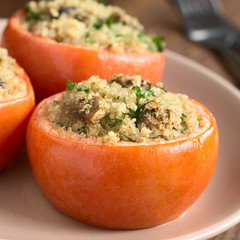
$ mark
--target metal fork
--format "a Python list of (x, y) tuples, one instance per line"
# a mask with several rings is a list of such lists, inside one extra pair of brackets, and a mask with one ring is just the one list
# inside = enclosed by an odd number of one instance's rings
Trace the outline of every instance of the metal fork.
[(224, 57), (228, 59), (228, 65), (229, 69), (236, 79), (236, 86), (240, 89), (240, 55), (236, 52), (240, 51), (240, 32), (224, 18), (222, 17), (220, 9), (220, 4), (215, 0), (174, 0), (179, 10), (184, 22), (187, 35), (190, 40), (200, 43), (209, 48), (217, 51), (221, 53)]

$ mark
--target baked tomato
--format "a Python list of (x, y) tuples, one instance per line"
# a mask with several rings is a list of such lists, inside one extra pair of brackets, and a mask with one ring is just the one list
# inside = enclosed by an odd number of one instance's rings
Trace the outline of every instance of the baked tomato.
[(27, 87), (27, 91), (25, 96), (18, 98), (12, 100), (0, 101), (0, 171), (9, 164), (17, 154), (24, 142), (26, 132), (27, 124), (35, 104), (34, 95), (33, 89), (31, 84), (29, 78), (25, 72), (16, 64), (15, 68), (17, 76), (25, 81)]
[(122, 73), (126, 75), (141, 75), (143, 79), (148, 79), (153, 83), (158, 82), (161, 78), (164, 69), (165, 57), (164, 53), (156, 52), (151, 52), (143, 54), (137, 53), (118, 53), (106, 50), (98, 50), (87, 47), (77, 46), (57, 42), (51, 39), (40, 37), (24, 30), (21, 25), (24, 17), (24, 13), (21, 9), (11, 17), (3, 34), (2, 43), (8, 50), (10, 55), (17, 59), (24, 68), (30, 77), (35, 90), (37, 99), (42, 99), (65, 89), (66, 84), (68, 79), (74, 82), (79, 82), (93, 75), (98, 75), (105, 79), (109, 79), (113, 74)]
[(122, 141), (115, 144), (102, 143), (89, 138), (73, 140), (73, 135), (61, 128), (53, 128), (47, 117), (48, 113), (47, 102), (54, 100), (59, 100), (61, 95), (56, 95), (41, 102), (35, 110), (28, 125), (27, 138), (27, 147), (29, 159), (33, 172), (40, 187), (50, 202), (58, 209), (67, 215), (84, 223), (100, 227), (112, 229), (136, 229), (152, 227), (172, 220), (183, 214), (186, 210), (200, 195), (206, 187), (213, 173), (217, 157), (218, 147), (218, 132), (216, 122), (211, 113), (200, 103), (194, 102), (199, 115), (209, 120), (205, 129), (197, 135), (185, 136), (177, 139), (155, 144), (137, 143)]

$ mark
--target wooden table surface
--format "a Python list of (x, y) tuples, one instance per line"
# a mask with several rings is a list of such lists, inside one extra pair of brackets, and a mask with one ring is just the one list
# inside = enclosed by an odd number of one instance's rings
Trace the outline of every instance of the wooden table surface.
[[(144, 25), (147, 31), (156, 33), (165, 36), (167, 43), (167, 48), (186, 56), (198, 62), (219, 74), (227, 80), (234, 83), (234, 77), (228, 72), (219, 58), (215, 53), (198, 45), (193, 43), (186, 39), (185, 34), (184, 36), (181, 20), (171, 0), (108, 0), (107, 2), (120, 6), (127, 10), (127, 12), (139, 18)], [(240, 0), (222, 0), (223, 12), (227, 18), (233, 22), (240, 28)], [(20, 8), (25, 4), (26, 0), (0, 0), (0, 18), (9, 17), (16, 9)], [(238, 225), (219, 235), (210, 240), (240, 240), (240, 223)]]

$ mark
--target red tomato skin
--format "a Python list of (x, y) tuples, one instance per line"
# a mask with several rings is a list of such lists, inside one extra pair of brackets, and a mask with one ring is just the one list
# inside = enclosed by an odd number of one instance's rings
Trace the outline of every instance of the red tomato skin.
[(28, 126), (27, 137), (27, 147), (29, 159), (33, 172), (40, 187), (50, 202), (58, 209), (67, 215), (84, 223), (110, 229), (137, 229), (153, 227), (170, 221), (182, 215), (197, 199), (207, 186), (213, 173), (216, 162), (219, 142), (216, 121), (208, 110), (200, 104), (211, 120), (210, 127), (199, 136), (164, 144), (148, 145), (106, 145), (86, 144), (72, 140), (67, 140), (50, 134), (42, 130), (38, 125), (38, 120), (36, 116), (40, 108), (48, 100), (44, 100), (37, 108), (32, 116)]
[[(0, 102), (0, 170), (4, 169), (15, 157), (19, 151), (23, 144), (25, 140), (26, 130), (29, 118), (30, 118), (35, 102), (33, 89), (31, 84), (29, 78), (25, 72), (22, 72), (17, 75), (26, 81), (27, 87), (27, 93), (24, 97), (13, 100), (2, 102)], [(15, 69), (20, 68), (18, 64)]]
[(104, 79), (109, 79), (114, 74), (122, 73), (126, 75), (141, 75), (143, 79), (148, 79), (153, 83), (160, 81), (164, 69), (165, 61), (165, 54), (156, 52), (143, 54), (137, 53), (115, 53), (110, 51), (93, 49), (86, 47), (72, 45), (68, 44), (58, 43), (52, 39), (39, 37), (26, 31), (21, 28), (21, 23), (24, 13), (20, 10), (11, 17), (3, 34), (2, 41), (2, 45), (8, 49), (10, 55), (17, 59), (24, 68), (30, 77), (36, 93), (37, 99), (42, 99), (65, 89), (67, 81), (79, 82), (87, 79), (93, 75), (98, 75)]

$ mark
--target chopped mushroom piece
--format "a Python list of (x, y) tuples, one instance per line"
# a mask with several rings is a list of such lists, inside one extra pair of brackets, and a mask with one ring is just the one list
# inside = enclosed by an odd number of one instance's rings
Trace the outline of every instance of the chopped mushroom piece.
[(145, 104), (142, 108), (141, 115), (142, 120), (143, 120), (148, 128), (153, 129), (154, 127), (156, 128), (159, 123), (159, 121), (156, 117), (155, 112), (154, 114), (154, 110), (152, 111), (151, 111), (148, 109), (146, 109), (146, 105)]
[(104, 99), (100, 97), (95, 96), (91, 101), (91, 105), (92, 105), (89, 109), (89, 111), (86, 110), (88, 109), (84, 107), (88, 104), (89, 104), (87, 100), (81, 99), (79, 104), (71, 105), (64, 105), (62, 108), (64, 114), (68, 115), (73, 119), (77, 120), (77, 119), (81, 120), (85, 122), (89, 122), (93, 124), (95, 124), (100, 121), (101, 118), (105, 116), (106, 110), (100, 108), (100, 104), (99, 103)]
[(168, 115), (168, 125), (171, 126), (174, 124), (176, 114), (171, 110), (170, 109), (166, 109), (168, 110), (166, 111)]
[(103, 101), (103, 98), (101, 97), (94, 97), (92, 101), (92, 108), (90, 109), (90, 113), (88, 114), (89, 120), (91, 123), (95, 124), (101, 120), (105, 115), (106, 113), (106, 109), (104, 109), (100, 108), (100, 101)]
[(85, 115), (86, 117), (85, 111), (84, 113), (83, 108), (87, 102), (83, 99), (81, 99), (79, 103), (80, 104), (70, 105), (64, 105), (62, 106), (62, 110), (63, 114), (65, 114), (72, 118), (73, 119), (77, 120), (78, 119), (86, 120), (85, 119)]
[(113, 75), (111, 78), (111, 82), (114, 82), (118, 83), (123, 87), (128, 87), (133, 86), (133, 82), (132, 79), (127, 76), (125, 76), (122, 74), (118, 75)]

